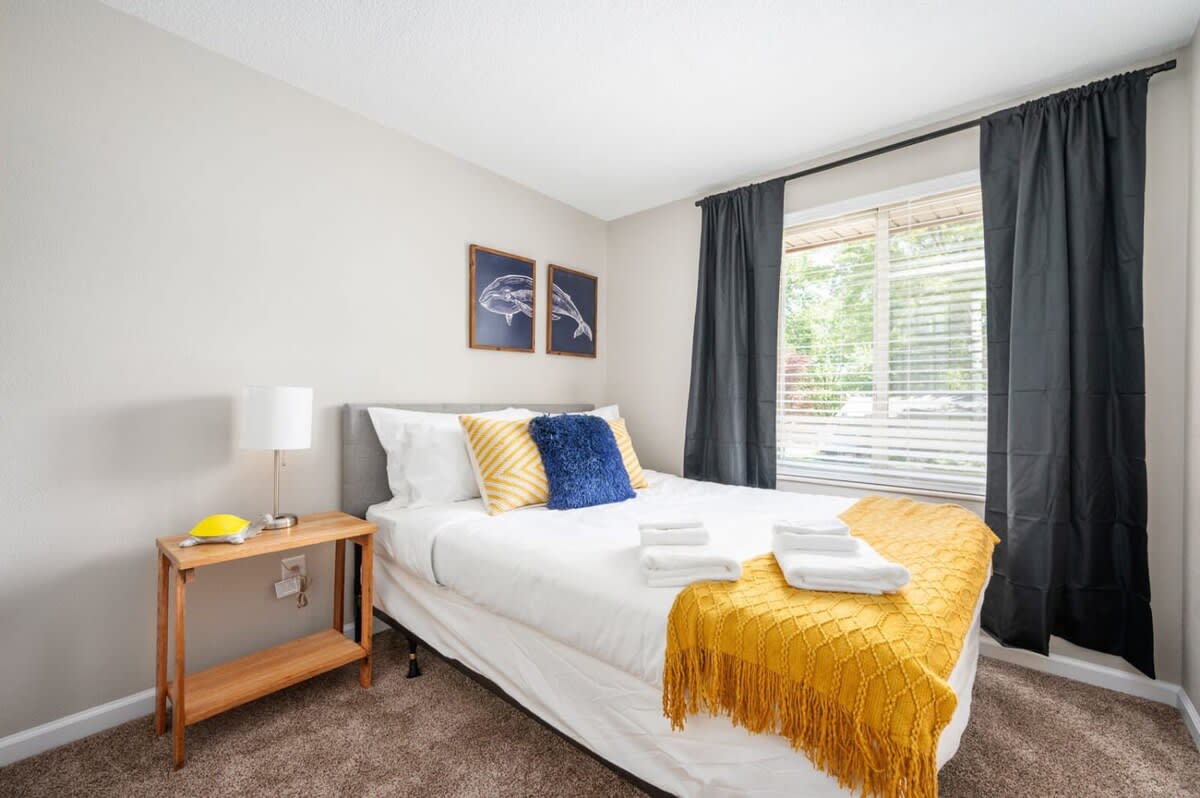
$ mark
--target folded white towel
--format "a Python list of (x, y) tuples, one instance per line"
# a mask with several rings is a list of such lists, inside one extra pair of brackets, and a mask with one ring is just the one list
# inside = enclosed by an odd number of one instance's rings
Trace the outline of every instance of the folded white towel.
[(837, 518), (828, 518), (824, 519), (800, 520), (782, 520), (775, 522), (774, 530), (800, 535), (806, 534), (815, 535), (850, 535), (849, 527)]
[[(885, 591), (867, 583), (855, 582), (848, 582), (836, 580), (806, 579), (800, 589), (823, 592), (839, 592), (869, 595), (881, 595), (885, 592), (895, 592), (893, 591)], [(798, 584), (792, 587), (800, 587)]]
[(848, 535), (832, 534), (802, 534), (776, 529), (773, 533), (773, 550), (795, 550), (821, 552), (835, 552), (852, 553), (857, 551), (856, 538)]
[(699, 581), (734, 581), (741, 577), (742, 567), (737, 559), (706, 546), (659, 545), (642, 547), (640, 560), (642, 569), (646, 576), (647, 584), (652, 587), (682, 586)]
[(704, 525), (702, 521), (691, 519), (653, 519), (640, 522), (638, 526), (640, 531), (651, 530), (668, 530), (681, 529), (702, 528)]
[(851, 537), (855, 542), (855, 551), (842, 553), (776, 549), (774, 554), (787, 582), (794, 587), (811, 590), (872, 594), (894, 592), (907, 585), (911, 577), (906, 567), (883, 559), (866, 541)]
[(674, 528), (642, 528), (640, 532), (641, 544), (645, 546), (664, 545), (706, 545), (709, 541), (709, 534), (707, 529), (702, 526)]

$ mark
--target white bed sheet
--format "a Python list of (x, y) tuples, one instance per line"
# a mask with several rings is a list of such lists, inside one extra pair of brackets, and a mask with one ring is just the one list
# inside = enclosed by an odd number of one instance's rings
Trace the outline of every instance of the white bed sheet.
[(638, 521), (654, 518), (684, 517), (704, 520), (714, 545), (741, 561), (770, 551), (771, 523), (782, 516), (834, 517), (852, 504), (854, 498), (815, 496), (721, 485), (648, 472), (649, 486), (629, 501), (563, 512), (537, 506), (488, 517), (479, 499), (416, 509), (389, 509), (387, 504), (371, 507), (366, 517), (379, 526), (375, 544), (388, 558), (429, 581), (449, 588), (496, 614), (516, 620), (652, 684), (661, 685), (667, 617), (678, 588), (648, 588), (638, 563), (639, 540)]
[[(731, 724), (727, 717), (691, 716), (682, 732), (673, 731), (662, 713), (661, 689), (559, 642), (524, 624), (496, 615), (452, 591), (417, 578), (381, 555), (375, 559), (375, 604), (443, 654), (461, 662), (487, 678), (544, 721), (612, 763), (674, 795), (701, 798), (796, 798), (844, 798), (852, 794), (777, 735), (752, 735)], [(959, 696), (959, 705), (937, 748), (939, 768), (955, 753), (967, 723), (978, 655), (979, 631), (977, 615), (950, 681)]]
[[(385, 503), (370, 508), (367, 518), (377, 524), (377, 605), (443, 652), (482, 673), (544, 719), (609, 760), (652, 783), (682, 795), (845, 795), (835, 782), (775, 735), (749, 735), (723, 718), (691, 718), (684, 733), (672, 732), (660, 708), (666, 620), (678, 588), (646, 587), (637, 562), (638, 520), (673, 516), (704, 519), (716, 546), (743, 560), (770, 550), (770, 523), (777, 517), (818, 517), (840, 514), (854, 499), (747, 489), (693, 481), (649, 472), (650, 486), (630, 501), (564, 513), (534, 507), (488, 517), (479, 500), (417, 509), (392, 509)], [(979, 607), (950, 682), (960, 702), (939, 743), (938, 766), (952, 757), (966, 726), (978, 652)]]

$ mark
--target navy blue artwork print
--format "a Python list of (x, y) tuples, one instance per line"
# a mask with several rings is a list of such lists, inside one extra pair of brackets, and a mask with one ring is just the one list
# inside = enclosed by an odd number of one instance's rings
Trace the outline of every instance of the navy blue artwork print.
[(548, 349), (549, 353), (594, 357), (596, 353), (597, 277), (551, 265), (549, 272), (549, 311), (551, 315), (548, 327)]
[(534, 319), (536, 306), (533, 261), (482, 247), (471, 246), (471, 275), (470, 346), (476, 348), (534, 351)]

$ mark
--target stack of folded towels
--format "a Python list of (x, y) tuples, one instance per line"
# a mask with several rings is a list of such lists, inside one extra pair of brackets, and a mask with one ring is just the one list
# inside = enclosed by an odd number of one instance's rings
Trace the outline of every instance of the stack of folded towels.
[(683, 586), (700, 581), (734, 581), (741, 577), (741, 565), (739, 561), (708, 546), (709, 534), (702, 521), (688, 520), (664, 520), (638, 523), (641, 540), (641, 566), (650, 587), (668, 587)]
[(868, 594), (875, 595), (898, 591), (910, 582), (910, 574), (904, 566), (885, 560), (866, 541), (850, 535), (849, 528), (836, 518), (812, 521), (781, 521), (776, 523), (773, 530), (772, 550), (787, 582), (793, 587), (810, 590)]

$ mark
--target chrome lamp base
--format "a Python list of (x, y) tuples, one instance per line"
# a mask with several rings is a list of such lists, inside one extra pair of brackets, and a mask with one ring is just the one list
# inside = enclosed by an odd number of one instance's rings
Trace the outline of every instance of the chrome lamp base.
[(297, 516), (293, 514), (287, 514), (279, 512), (280, 484), (280, 473), (283, 462), (282, 450), (274, 450), (273, 486), (273, 511), (263, 528), (269, 530), (279, 530), (294, 527), (298, 522)]
[(269, 530), (276, 530), (289, 528), (295, 526), (298, 522), (297, 516), (293, 514), (284, 514), (280, 515), (272, 515), (270, 521), (265, 523), (263, 528)]

